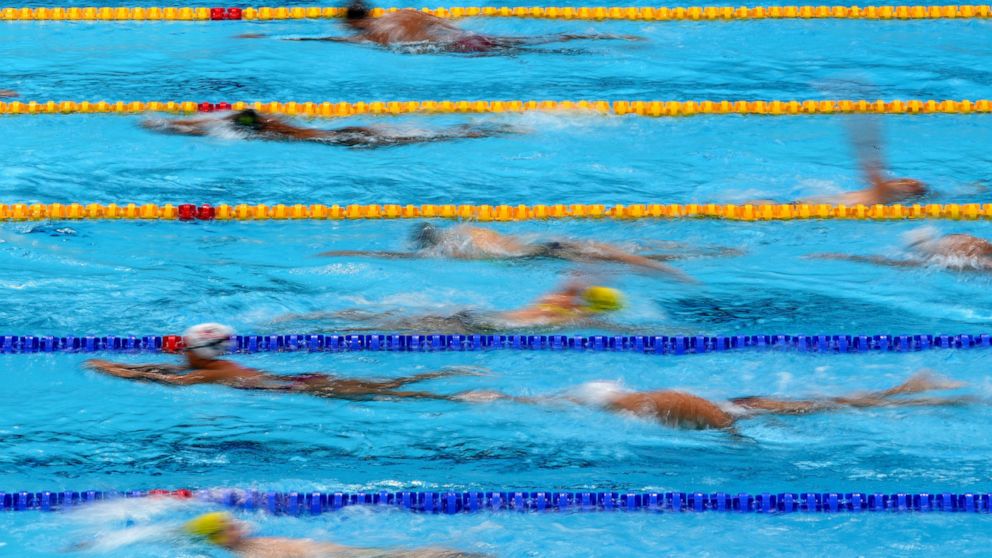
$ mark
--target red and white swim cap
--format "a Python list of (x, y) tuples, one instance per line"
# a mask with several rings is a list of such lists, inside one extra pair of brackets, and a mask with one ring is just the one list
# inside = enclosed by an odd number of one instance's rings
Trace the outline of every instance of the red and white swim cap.
[(230, 351), (234, 344), (233, 338), (234, 330), (228, 326), (216, 323), (205, 323), (192, 326), (184, 332), (183, 339), (186, 350), (191, 352), (202, 358), (215, 359)]

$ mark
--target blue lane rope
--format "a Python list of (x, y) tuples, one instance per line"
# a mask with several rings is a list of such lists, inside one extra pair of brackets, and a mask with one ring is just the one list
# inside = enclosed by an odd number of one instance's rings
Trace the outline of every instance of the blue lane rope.
[[(827, 353), (910, 352), (934, 349), (956, 349), (989, 348), (992, 344), (992, 334), (846, 335), (748, 335), (726, 336), (657, 336), (641, 335), (617, 336), (515, 335), (450, 335), (438, 334), (416, 335), (332, 335), (274, 334), (270, 335), (237, 335), (235, 353), (278, 352), (348, 352), (371, 351), (416, 352), (446, 352), (501, 350), (595, 351), (680, 355), (748, 349), (777, 349)], [(182, 345), (178, 335), (154, 336), (8, 336), (0, 336), (0, 354), (68, 352), (72, 353), (115, 352), (122, 353), (135, 352), (176, 353)]]
[(955, 512), (990, 513), (991, 493), (875, 493), (853, 492), (765, 493), (643, 492), (571, 492), (551, 491), (525, 492), (517, 491), (417, 492), (413, 491), (348, 493), (337, 492), (184, 491), (79, 492), (0, 492), (0, 511), (55, 511), (112, 499), (153, 497), (157, 494), (188, 498), (236, 509), (287, 515), (320, 515), (353, 506), (371, 506), (415, 512), (449, 514), (480, 512), (637, 512), (838, 513), (882, 512)]

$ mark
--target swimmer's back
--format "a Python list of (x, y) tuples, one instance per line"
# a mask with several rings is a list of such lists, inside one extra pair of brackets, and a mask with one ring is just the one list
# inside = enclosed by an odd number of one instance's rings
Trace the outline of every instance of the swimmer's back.
[(697, 396), (682, 391), (664, 391), (641, 392), (618, 395), (608, 407), (612, 409), (631, 412), (638, 415), (657, 419), (666, 425), (691, 429), (728, 428), (733, 424), (734, 418), (712, 402)]
[(412, 9), (404, 9), (385, 14), (375, 20), (360, 36), (366, 40), (386, 46), (396, 43), (452, 41), (456, 39), (462, 32), (441, 18)]
[(937, 240), (934, 244), (939, 247), (939, 251), (944, 255), (967, 257), (985, 257), (992, 256), (992, 243), (986, 240), (967, 234), (948, 234)]

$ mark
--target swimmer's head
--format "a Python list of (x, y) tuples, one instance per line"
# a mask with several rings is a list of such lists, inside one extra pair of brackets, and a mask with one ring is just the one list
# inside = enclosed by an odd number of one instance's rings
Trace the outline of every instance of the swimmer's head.
[(228, 326), (216, 323), (206, 323), (193, 326), (186, 330), (183, 335), (184, 346), (186, 351), (201, 358), (211, 360), (216, 359), (231, 350), (234, 344), (232, 337), (235, 331)]
[(630, 391), (624, 387), (622, 383), (617, 381), (592, 381), (573, 388), (567, 392), (568, 398), (580, 404), (601, 407), (605, 407), (610, 405)]
[(888, 202), (894, 202), (922, 196), (928, 193), (928, 187), (922, 182), (914, 179), (906, 178), (885, 180), (880, 186), (886, 197)]
[(623, 306), (623, 298), (621, 293), (616, 289), (603, 286), (592, 286), (585, 289), (582, 293), (583, 307), (586, 311), (596, 313), (614, 312), (620, 310)]
[(236, 113), (231, 117), (231, 121), (236, 127), (256, 131), (260, 131), (264, 126), (263, 118), (254, 109), (246, 109)]
[(244, 534), (239, 524), (227, 512), (214, 512), (201, 515), (185, 523), (183, 529), (190, 535), (204, 539), (213, 544), (220, 546), (230, 546), (236, 544)]
[(903, 240), (908, 246), (913, 247), (919, 246), (940, 238), (940, 232), (936, 227), (930, 226), (925, 226), (914, 229), (907, 232), (902, 235)]
[(433, 224), (428, 222), (423, 222), (414, 226), (410, 236), (410, 241), (416, 249), (423, 250), (429, 249), (434, 247), (441, 243), (443, 239), (442, 231)]
[(363, 0), (353, 0), (346, 8), (345, 21), (349, 24), (355, 26), (356, 24), (363, 23), (371, 16), (371, 11)]

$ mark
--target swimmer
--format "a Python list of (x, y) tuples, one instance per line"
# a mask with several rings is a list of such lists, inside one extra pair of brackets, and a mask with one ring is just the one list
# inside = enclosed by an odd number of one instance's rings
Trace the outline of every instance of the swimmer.
[(955, 234), (939, 235), (934, 228), (924, 227), (906, 235), (909, 241), (907, 247), (912, 257), (906, 258), (891, 258), (882, 256), (829, 253), (811, 255), (815, 258), (849, 261), (904, 268), (936, 266), (955, 271), (975, 271), (988, 272), (992, 271), (992, 242), (969, 234)]
[(1, 89), (0, 90), (0, 98), (10, 98), (17, 97), (19, 96), (17, 92), (13, 90)]
[(186, 534), (222, 548), (244, 558), (305, 558), (332, 557), (375, 558), (480, 558), (484, 555), (440, 548), (427, 548), (403, 550), (351, 547), (328, 542), (321, 542), (308, 539), (302, 539), (275, 537), (252, 537), (242, 523), (235, 520), (230, 514), (223, 512), (214, 512), (201, 515), (187, 522), (183, 528)]
[(179, 386), (207, 384), (222, 385), (238, 389), (307, 394), (330, 399), (361, 400), (411, 398), (416, 399), (451, 399), (450, 396), (418, 391), (399, 391), (407, 384), (456, 375), (478, 374), (467, 368), (453, 368), (387, 380), (369, 380), (339, 377), (320, 373), (289, 375), (272, 374), (244, 367), (220, 357), (232, 349), (234, 330), (221, 324), (207, 323), (191, 327), (183, 335), (186, 367), (165, 364), (153, 365), (132, 365), (93, 359), (86, 362), (88, 368), (116, 377)]
[(460, 125), (433, 132), (402, 132), (374, 126), (357, 126), (326, 130), (293, 126), (274, 116), (261, 114), (252, 109), (245, 109), (222, 116), (172, 120), (147, 120), (142, 123), (144, 127), (165, 133), (195, 136), (204, 136), (226, 132), (235, 132), (249, 139), (276, 141), (300, 141), (355, 148), (372, 148), (463, 139), (484, 138), (518, 132), (509, 126), (482, 126)]
[[(453, 53), (479, 53), (514, 52), (524, 46), (583, 40), (644, 40), (639, 37), (623, 35), (583, 34), (563, 34), (527, 37), (493, 36), (464, 31), (446, 20), (415, 9), (402, 9), (395, 12), (386, 13), (379, 17), (372, 17), (370, 8), (361, 0), (355, 0), (346, 8), (345, 25), (355, 34), (347, 37), (338, 36), (288, 39), (298, 41), (322, 41), (356, 43), (370, 42), (385, 47), (419, 45), (429, 45), (438, 50)], [(245, 34), (239, 38), (260, 38), (265, 36), (258, 34)]]
[(551, 330), (566, 327), (597, 327), (611, 330), (612, 326), (601, 319), (605, 315), (620, 310), (623, 306), (623, 296), (617, 289), (599, 285), (590, 286), (578, 281), (573, 281), (556, 291), (542, 297), (527, 307), (515, 310), (499, 312), (484, 312), (472, 310), (464, 310), (451, 315), (428, 315), (395, 319), (391, 319), (392, 313), (368, 313), (359, 311), (327, 312), (284, 316), (275, 321), (315, 320), (327, 318), (377, 322), (374, 328), (348, 328), (344, 330), (353, 332), (375, 330), (418, 332), (428, 331), (449, 334), (489, 333), (508, 330)]
[(717, 403), (686, 392), (666, 390), (638, 392), (626, 389), (614, 382), (593, 382), (563, 395), (547, 397), (518, 397), (490, 391), (468, 392), (455, 397), (460, 400), (474, 402), (505, 400), (534, 404), (543, 404), (563, 401), (656, 420), (666, 426), (684, 429), (721, 429), (732, 430), (737, 421), (763, 415), (801, 415), (855, 408), (960, 405), (974, 400), (967, 397), (935, 398), (906, 398), (901, 396), (939, 390), (957, 389), (965, 384), (932, 374), (928, 371), (921, 371), (900, 385), (882, 391), (852, 394), (847, 396), (797, 400), (753, 396), (734, 398), (723, 404)]
[[(680, 257), (672, 255), (639, 255), (606, 243), (568, 239), (540, 242), (527, 241), (486, 228), (472, 225), (457, 225), (443, 230), (427, 222), (416, 225), (410, 237), (415, 250), (410, 252), (366, 251), (330, 251), (319, 254), (328, 257), (349, 256), (411, 259), (416, 258), (442, 257), (467, 260), (544, 258), (581, 262), (604, 262), (619, 263), (667, 274), (682, 282), (695, 283), (695, 279), (662, 262)], [(728, 253), (735, 253), (731, 250), (724, 249)]]
[[(863, 173), (865, 181), (870, 187), (860, 190), (834, 195), (803, 199), (794, 203), (809, 204), (838, 204), (850, 206), (859, 205), (892, 204), (922, 198), (931, 192), (922, 181), (910, 178), (891, 178), (886, 175), (881, 148), (882, 136), (877, 118), (865, 115), (861, 118), (851, 117), (849, 129), (853, 147)], [(777, 203), (769, 200), (760, 200), (753, 203), (764, 204)]]

